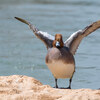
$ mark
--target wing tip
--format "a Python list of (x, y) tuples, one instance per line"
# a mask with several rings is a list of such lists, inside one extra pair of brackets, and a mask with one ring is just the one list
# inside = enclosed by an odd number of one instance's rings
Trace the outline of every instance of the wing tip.
[(30, 23), (23, 19), (18, 17), (13, 17), (16, 19), (28, 25), (30, 24)]

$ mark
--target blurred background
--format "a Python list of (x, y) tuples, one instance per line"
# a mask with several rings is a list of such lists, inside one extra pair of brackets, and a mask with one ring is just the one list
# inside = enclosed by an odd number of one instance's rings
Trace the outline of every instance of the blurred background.
[[(44, 84), (47, 84), (51, 86), (54, 86), (54, 79), (51, 73), (48, 69), (45, 63), (45, 58), (47, 51), (45, 45), (39, 40), (35, 37), (33, 33), (28, 27), (28, 26), (14, 19), (15, 16), (23, 18), (29, 21), (34, 24), (37, 28), (41, 30), (49, 33), (53, 35), (57, 33), (61, 33), (63, 35), (64, 41), (74, 32), (85, 27), (95, 21), (100, 20), (100, 1), (98, 0), (0, 0), (0, 76), (14, 75), (18, 74), (19, 75), (27, 75), (35, 78), (39, 80)], [(84, 39), (80, 45), (78, 50), (75, 56), (76, 64), (76, 71), (74, 77), (73, 76), (72, 88), (76, 89), (79, 88), (89, 88), (96, 89), (100, 88), (100, 29), (99, 29)], [(68, 85), (68, 79), (59, 79), (58, 84), (60, 86), (67, 87)]]

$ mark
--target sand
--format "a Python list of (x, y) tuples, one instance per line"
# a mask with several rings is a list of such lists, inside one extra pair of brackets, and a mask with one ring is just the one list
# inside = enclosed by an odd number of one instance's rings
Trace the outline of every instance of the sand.
[(35, 79), (31, 77), (19, 75), (13, 75), (11, 76), (1, 76), (0, 79), (0, 100), (100, 100), (100, 90), (84, 89), (57, 89), (53, 88), (48, 85), (43, 85), (42, 83)]

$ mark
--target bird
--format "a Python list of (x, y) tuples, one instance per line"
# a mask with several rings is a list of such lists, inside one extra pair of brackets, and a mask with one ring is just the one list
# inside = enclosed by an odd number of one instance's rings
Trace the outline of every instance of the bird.
[(76, 65), (75, 64), (75, 60), (74, 56), (79, 46), (79, 45), (83, 39), (83, 38), (87, 36), (96, 30), (100, 28), (100, 20), (97, 21), (87, 26), (83, 29), (77, 31), (72, 34), (64, 43), (62, 34), (57, 33), (57, 34), (54, 35), (56, 36), (51, 35), (46, 32), (41, 31), (32, 24), (29, 22), (21, 18), (17, 17), (14, 17), (18, 20), (28, 25), (33, 32), (36, 36), (38, 38), (44, 43), (47, 49), (47, 54), (45, 58), (45, 62), (51, 72), (54, 77), (55, 81), (55, 88), (59, 88), (57, 82), (58, 79), (64, 79), (68, 78), (69, 80), (69, 86), (65, 89), (71, 89), (71, 85), (73, 76), (75, 72)]

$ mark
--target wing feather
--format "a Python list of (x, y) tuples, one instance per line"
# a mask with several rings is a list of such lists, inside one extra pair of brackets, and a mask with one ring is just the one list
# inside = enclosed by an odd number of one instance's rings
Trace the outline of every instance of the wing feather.
[(43, 41), (47, 48), (47, 49), (52, 47), (52, 43), (54, 39), (54, 36), (51, 35), (46, 32), (39, 31), (36, 27), (29, 22), (21, 18), (17, 17), (15, 17), (16, 19), (28, 25), (29, 25), (30, 28), (38, 38), (42, 41)]
[(66, 45), (70, 50), (70, 52), (74, 55), (75, 54), (77, 50), (79, 45), (83, 38), (87, 36), (99, 28), (100, 28), (100, 20), (98, 21), (97, 21), (84, 28), (83, 30), (80, 30), (74, 33), (63, 43), (65, 43), (65, 47)]

